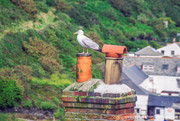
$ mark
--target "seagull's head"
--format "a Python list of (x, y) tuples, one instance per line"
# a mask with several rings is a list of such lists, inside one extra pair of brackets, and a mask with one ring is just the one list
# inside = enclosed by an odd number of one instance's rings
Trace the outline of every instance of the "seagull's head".
[(73, 34), (84, 35), (84, 32), (82, 30), (79, 30)]

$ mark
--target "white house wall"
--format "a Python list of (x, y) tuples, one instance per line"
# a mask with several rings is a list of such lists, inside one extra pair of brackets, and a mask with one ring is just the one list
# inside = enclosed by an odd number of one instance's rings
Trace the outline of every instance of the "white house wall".
[[(153, 121), (164, 121), (165, 115), (165, 109), (160, 107), (156, 107), (155, 109), (155, 113), (154, 117), (155, 115), (155, 120)], [(159, 109), (160, 110), (160, 114), (156, 114), (156, 110)]]
[(169, 119), (174, 120), (175, 118), (175, 110), (173, 108), (169, 107), (170, 108), (165, 108), (165, 119)]
[(180, 55), (180, 47), (175, 43), (168, 45), (164, 47), (157, 49), (157, 51), (162, 52), (160, 51), (164, 50), (164, 56), (170, 56), (171, 58), (172, 54), (171, 56), (171, 51), (174, 51), (174, 55)]
[(134, 107), (140, 109), (140, 115), (145, 116), (147, 115), (147, 110), (148, 100), (148, 96), (144, 95), (137, 95), (136, 107)]

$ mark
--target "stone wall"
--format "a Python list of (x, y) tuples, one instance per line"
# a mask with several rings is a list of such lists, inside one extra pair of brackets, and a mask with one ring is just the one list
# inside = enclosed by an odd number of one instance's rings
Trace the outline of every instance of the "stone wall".
[[(88, 121), (111, 120), (130, 121), (134, 121), (134, 110), (136, 99), (135, 91), (131, 91), (126, 93), (102, 93), (90, 91), (79, 91), (77, 90), (71, 91), (67, 89), (72, 89), (72, 86), (64, 90), (63, 93), (62, 98), (63, 104), (65, 108), (65, 117), (67, 121), (74, 121), (79, 120)], [(86, 85), (84, 82), (83, 86)], [(71, 84), (75, 86), (75, 85), (77, 84)], [(93, 86), (95, 85), (90, 85)]]

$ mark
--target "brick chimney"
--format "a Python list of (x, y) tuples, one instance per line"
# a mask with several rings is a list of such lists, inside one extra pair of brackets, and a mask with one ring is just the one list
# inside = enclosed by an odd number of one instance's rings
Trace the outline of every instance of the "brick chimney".
[[(92, 79), (91, 63), (90, 58), (91, 54), (86, 56), (81, 54), (77, 54), (77, 81), (63, 90), (62, 97), (61, 99), (65, 108), (65, 119), (68, 121), (76, 121), (82, 120), (97, 121), (101, 120), (102, 121), (110, 120), (129, 121), (134, 121), (134, 111), (135, 103), (137, 99), (136, 96), (135, 91), (126, 85), (121, 83), (123, 81), (121, 77), (122, 77), (122, 58), (123, 54), (127, 52), (126, 47), (122, 46), (108, 45), (104, 45), (101, 52), (106, 53), (105, 79)], [(115, 84), (120, 83), (122, 84)]]

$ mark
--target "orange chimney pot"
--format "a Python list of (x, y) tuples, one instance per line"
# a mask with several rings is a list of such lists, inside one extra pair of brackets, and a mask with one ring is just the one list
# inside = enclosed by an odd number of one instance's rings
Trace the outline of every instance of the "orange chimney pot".
[(92, 64), (91, 57), (91, 53), (86, 54), (85, 52), (85, 54), (79, 53), (75, 54), (77, 55), (77, 62), (76, 77), (76, 81), (79, 83), (87, 81), (92, 78)]
[(127, 53), (127, 49), (126, 46), (109, 45), (105, 44), (104, 44), (102, 50), (103, 53), (106, 53), (106, 57), (111, 57), (118, 58), (123, 56), (123, 54)]

